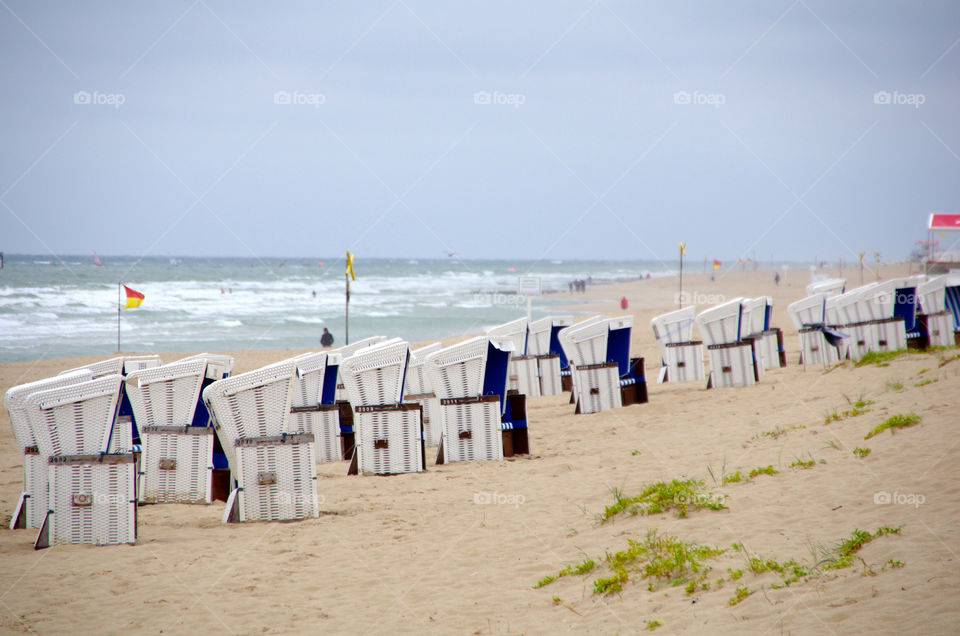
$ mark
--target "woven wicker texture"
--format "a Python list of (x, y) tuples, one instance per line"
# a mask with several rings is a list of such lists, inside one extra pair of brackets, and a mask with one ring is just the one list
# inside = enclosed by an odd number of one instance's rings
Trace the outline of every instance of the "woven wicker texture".
[(487, 331), (487, 335), (500, 340), (507, 339), (511, 341), (514, 346), (513, 351), (516, 356), (525, 355), (527, 346), (528, 324), (527, 318), (520, 318), (507, 323), (493, 327)]
[(389, 410), (370, 412), (355, 412), (354, 419), (357, 435), (358, 468), (362, 473), (391, 474), (422, 472), (423, 468), (422, 444), (420, 439), (421, 415), (419, 408), (406, 410)]
[(738, 342), (740, 338), (740, 324), (743, 298), (736, 298), (703, 311), (695, 317), (695, 321), (702, 340), (706, 346)]
[(343, 360), (339, 369), (340, 377), (344, 385), (347, 396), (352, 406), (396, 404), (402, 400), (405, 374), (410, 355), (409, 344), (399, 339), (394, 339), (359, 351), (352, 356)]
[(450, 398), (478, 396), (482, 393), (488, 343), (488, 337), (479, 336), (445, 348), (428, 355), (425, 361), (428, 381), (438, 398)]
[(213, 429), (206, 427), (191, 427), (193, 432), (179, 431), (156, 431), (151, 427), (141, 427), (142, 453), (139, 497), (141, 501), (161, 503), (211, 503), (211, 473), (213, 468), (212, 459), (214, 439)]
[(24, 403), (41, 456), (94, 454), (105, 452), (129, 451), (132, 446), (130, 425), (115, 426), (115, 416), (123, 377), (118, 375), (110, 375), (97, 379), (33, 393), (26, 398)]
[(286, 429), (290, 433), (309, 433), (314, 435), (318, 462), (339, 461), (342, 457), (339, 437), (339, 411), (331, 405), (320, 406), (322, 388), (328, 367), (328, 354), (322, 352), (302, 354), (291, 359), (294, 363), (296, 372), (293, 379), (291, 398), (291, 411)]
[(503, 447), (500, 429), (500, 406), (498, 401), (483, 401), (464, 404), (447, 404), (440, 407), (443, 413), (443, 434), (444, 457), (446, 462), (463, 461), (503, 460)]
[(50, 464), (48, 470), (50, 515), (48, 521), (49, 540), (50, 544), (77, 543), (107, 545), (136, 542), (135, 464), (130, 461), (122, 463)]
[(237, 475), (240, 488), (239, 499), (239, 511), (240, 521), (270, 521), (293, 520), (317, 517), (319, 513), (319, 504), (316, 489), (316, 472), (314, 443), (248, 446), (236, 448)]
[(588, 368), (574, 367), (573, 372), (573, 379), (574, 389), (581, 413), (593, 413), (622, 406), (618, 369), (616, 363), (596, 368)]
[(756, 383), (752, 348), (751, 343), (747, 342), (736, 346), (713, 349), (708, 349), (711, 379), (712, 387), (731, 387), (748, 386)]

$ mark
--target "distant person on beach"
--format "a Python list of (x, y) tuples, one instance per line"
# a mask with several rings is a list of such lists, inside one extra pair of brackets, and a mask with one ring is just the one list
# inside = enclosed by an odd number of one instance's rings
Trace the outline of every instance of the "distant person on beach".
[(620, 301), (620, 306), (622, 310), (626, 311), (628, 308), (628, 301), (626, 297), (627, 296), (622, 296), (621, 300)]
[(323, 347), (330, 347), (334, 344), (334, 339), (333, 335), (329, 332), (327, 328), (323, 328), (323, 333), (320, 342)]
[(780, 276), (778, 272), (775, 272), (774, 281), (776, 286), (779, 286), (780, 282)]

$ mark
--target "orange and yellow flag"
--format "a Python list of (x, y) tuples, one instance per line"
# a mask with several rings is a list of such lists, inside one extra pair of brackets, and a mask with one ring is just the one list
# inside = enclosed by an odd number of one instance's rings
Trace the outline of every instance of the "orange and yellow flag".
[(713, 269), (715, 270), (720, 269), (722, 264), (719, 260), (715, 259), (713, 261)]
[(346, 253), (346, 275), (350, 276), (351, 280), (355, 280), (355, 274), (353, 265), (354, 257), (348, 250)]
[(144, 301), (144, 294), (134, 290), (125, 285), (122, 285), (126, 300), (124, 307), (124, 309), (137, 307)]

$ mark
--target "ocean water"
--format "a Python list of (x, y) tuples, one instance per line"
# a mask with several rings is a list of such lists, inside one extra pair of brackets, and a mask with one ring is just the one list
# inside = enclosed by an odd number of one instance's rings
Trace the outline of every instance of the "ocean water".
[[(81, 355), (111, 355), (117, 350), (118, 282), (122, 282), (146, 296), (140, 307), (120, 311), (121, 350), (147, 352), (318, 347), (323, 326), (335, 334), (335, 345), (344, 344), (344, 258), (323, 259), (163, 258), (101, 257), (102, 266), (93, 265), (93, 256), (48, 257), (6, 254), (0, 274), (0, 362)], [(664, 263), (645, 261), (542, 261), (371, 259), (356, 258), (356, 280), (351, 282), (349, 333), (351, 341), (374, 335), (398, 336), (413, 342), (476, 332), (525, 315), (526, 301), (516, 294), (518, 276), (539, 276), (545, 294), (532, 298), (533, 319), (555, 313), (555, 306), (571, 304), (568, 285), (573, 279), (591, 279), (595, 283), (626, 280), (672, 273)]]

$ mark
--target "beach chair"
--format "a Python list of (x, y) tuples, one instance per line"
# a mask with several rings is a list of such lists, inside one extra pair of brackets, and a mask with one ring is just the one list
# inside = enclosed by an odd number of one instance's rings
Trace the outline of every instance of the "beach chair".
[(40, 455), (47, 463), (48, 509), (34, 545), (38, 549), (60, 543), (84, 543), (105, 545), (136, 542), (137, 532), (135, 481), (135, 461), (129, 427), (115, 428), (114, 423), (123, 377), (115, 374), (56, 388), (43, 390), (28, 395), (24, 404)]
[(632, 326), (632, 315), (618, 318), (592, 318), (562, 330), (559, 337), (572, 371), (573, 382), (572, 391), (577, 413), (591, 413), (647, 401), (647, 396), (643, 365), (643, 358), (629, 358), (630, 337)]
[[(379, 344), (388, 339), (384, 336), (374, 336), (362, 339), (348, 345), (332, 350), (328, 353), (338, 355), (340, 360), (344, 360), (362, 349)], [(338, 376), (336, 389), (335, 402), (348, 401), (344, 392), (344, 385), (342, 380)]]
[(832, 296), (839, 295), (845, 292), (846, 279), (837, 278), (835, 279), (826, 279), (812, 282), (806, 286), (806, 292), (808, 296), (820, 293), (826, 296)]
[[(840, 346), (844, 339), (832, 339), (826, 330), (840, 323), (831, 321), (829, 328), (825, 320), (825, 306), (828, 299), (827, 295), (823, 293), (815, 293), (788, 305), (787, 311), (798, 334), (800, 350), (800, 363), (805, 366), (810, 365), (819, 365), (825, 368), (840, 361), (841, 354)], [(836, 344), (830, 341), (835, 340)]]
[[(131, 372), (160, 366), (162, 362), (158, 355), (135, 355), (133, 356), (120, 356), (86, 365), (77, 369), (87, 369), (93, 373), (94, 379), (107, 375), (118, 374), (124, 376)], [(126, 394), (126, 386), (122, 385), (119, 405), (116, 418), (118, 426), (125, 425), (131, 427), (133, 442), (139, 442), (139, 432), (129, 399)], [(60, 373), (63, 374), (70, 373), (76, 369), (69, 369)]]
[(521, 318), (492, 328), (486, 332), (489, 337), (500, 340), (510, 340), (513, 344), (513, 350), (508, 369), (508, 391), (516, 391), (522, 395), (539, 397), (541, 393), (537, 357), (532, 355), (527, 355), (527, 350), (529, 335), (529, 321), (525, 318)]
[(39, 391), (57, 388), (92, 380), (92, 373), (84, 368), (69, 373), (12, 387), (4, 394), (4, 401), (15, 437), (23, 458), (24, 476), (23, 488), (10, 522), (10, 529), (21, 528), (40, 528), (48, 510), (47, 494), (48, 466), (47, 458), (40, 455), (38, 445), (31, 426), (25, 403), (28, 396)]
[(316, 487), (316, 457), (313, 434), (293, 432), (289, 429), (293, 382), (297, 365), (292, 361), (286, 361), (216, 381), (202, 391), (202, 395), (229, 463), (232, 489), (228, 497), (222, 522), (262, 520), (291, 520), (316, 517), (320, 514)]
[(760, 373), (785, 366), (786, 362), (782, 329), (771, 326), (773, 306), (773, 299), (769, 297), (760, 297), (751, 299), (745, 299), (742, 304), (741, 333), (741, 340), (749, 338), (754, 339), (758, 368)]
[(507, 377), (513, 342), (509, 340), (498, 341), (481, 335), (431, 353), (426, 357), (425, 366), (430, 383), (440, 400), (442, 434), (436, 464), (454, 461), (498, 460), (516, 453), (529, 453), (525, 414), (514, 416), (512, 407), (508, 410)]
[(919, 284), (917, 290), (920, 306), (919, 320), (921, 329), (926, 335), (926, 346), (949, 346), (960, 345), (960, 275), (941, 275)]
[(651, 320), (651, 326), (661, 356), (661, 369), (657, 383), (668, 382), (701, 381), (705, 380), (703, 360), (703, 341), (693, 340), (693, 331), (695, 312), (695, 307), (693, 305), (657, 316)]
[(403, 391), (410, 351), (408, 343), (400, 339), (392, 339), (358, 351), (340, 363), (340, 377), (344, 384), (346, 394), (353, 409), (356, 434), (356, 448), (347, 474), (395, 474), (421, 472), (426, 469), (424, 443), (422, 432), (422, 410), (418, 404), (403, 403)]
[(442, 434), (441, 425), (440, 402), (430, 384), (424, 364), (426, 356), (442, 348), (441, 343), (437, 342), (411, 351), (410, 361), (407, 368), (403, 396), (403, 402), (417, 404), (421, 406), (424, 435), (424, 442), (426, 446), (438, 446)]
[(696, 316), (695, 321), (702, 339), (707, 348), (710, 367), (707, 388), (718, 387), (739, 387), (752, 385), (759, 381), (759, 369), (753, 338), (741, 338), (743, 304), (744, 298), (736, 298), (703, 311)]
[[(295, 365), (291, 398), (291, 405), (287, 431), (296, 434), (313, 434), (317, 462), (339, 461), (343, 459), (340, 438), (340, 425), (339, 409), (331, 399), (324, 403), (324, 388), (329, 369), (329, 354), (325, 352), (309, 352), (290, 359)], [(334, 367), (332, 374), (335, 379), (338, 368)]]
[[(527, 344), (527, 354), (536, 357), (539, 382), (540, 395), (557, 395), (565, 390), (569, 390), (572, 385), (567, 359), (559, 340), (559, 334), (561, 330), (573, 324), (572, 316), (550, 316), (530, 323)], [(568, 386), (564, 389), (565, 379)]]
[[(201, 357), (129, 373), (125, 379), (127, 396), (131, 403), (133, 413), (139, 424), (142, 454), (138, 473), (139, 477), (138, 500), (145, 503), (211, 503), (214, 438), (214, 429), (205, 422), (200, 425), (194, 424), (204, 380), (208, 372), (208, 362)], [(221, 367), (215, 367), (210, 375), (219, 376)]]

